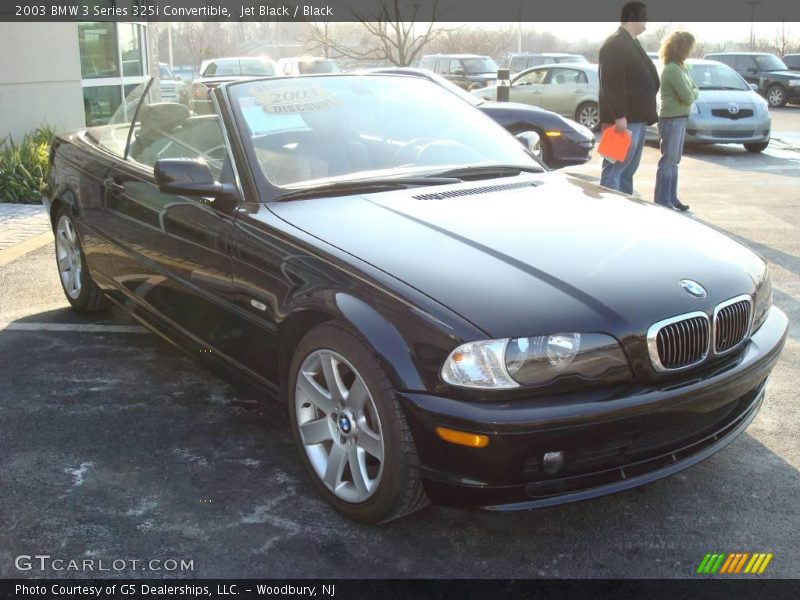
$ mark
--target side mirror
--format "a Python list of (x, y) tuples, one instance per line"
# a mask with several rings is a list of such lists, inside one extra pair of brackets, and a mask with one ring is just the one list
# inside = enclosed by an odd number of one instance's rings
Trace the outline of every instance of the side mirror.
[(183, 81), (183, 79), (181, 75), (175, 75), (175, 80), (179, 81)]
[[(230, 184), (225, 184), (215, 181), (210, 169), (205, 161), (194, 159), (173, 158), (157, 160), (154, 167), (155, 182), (162, 193), (175, 194), (193, 197), (211, 197), (216, 200), (229, 199), (235, 195), (235, 187)], [(222, 204), (230, 204), (228, 201)]]
[(758, 73), (758, 71), (756, 68), (750, 67), (751, 68), (747, 68), (746, 72), (749, 74), (750, 74), (754, 75)]
[(541, 139), (538, 133), (531, 131), (520, 133), (515, 136), (516, 138), (528, 151), (532, 155), (541, 163)]
[(754, 83), (750, 83), (749, 85), (750, 89), (756, 92), (760, 91), (759, 90), (759, 86), (758, 85)]
[(465, 74), (465, 72), (463, 68), (457, 68), (452, 71), (452, 73), (453, 75), (458, 76), (464, 76)]

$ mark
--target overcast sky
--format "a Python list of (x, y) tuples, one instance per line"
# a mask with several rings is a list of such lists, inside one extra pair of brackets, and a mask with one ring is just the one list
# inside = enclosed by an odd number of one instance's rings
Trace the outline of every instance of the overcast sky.
[[(694, 34), (696, 38), (709, 42), (738, 41), (748, 41), (750, 36), (751, 23), (679, 23), (670, 23), (673, 30), (684, 29)], [(618, 25), (617, 23), (578, 23), (525, 23), (522, 27), (529, 27), (542, 31), (549, 31), (561, 38), (568, 39), (574, 39), (601, 40), (608, 36)], [(773, 39), (782, 23), (754, 23), (755, 37)], [(800, 43), (800, 23), (785, 23), (788, 36)], [(648, 23), (648, 30), (653, 30), (666, 23)]]

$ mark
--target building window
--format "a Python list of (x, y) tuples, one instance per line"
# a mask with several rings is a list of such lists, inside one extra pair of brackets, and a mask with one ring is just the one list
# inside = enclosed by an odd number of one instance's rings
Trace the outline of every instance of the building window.
[(106, 124), (120, 105), (122, 99), (120, 86), (116, 85), (110, 86), (96, 86), (84, 88), (84, 104), (86, 123), (87, 126), (93, 126)]
[(135, 24), (118, 24), (119, 43), (122, 63), (122, 69), (123, 77), (132, 76), (140, 76), (144, 74), (143, 65), (142, 48), (140, 31), (141, 27)]
[(94, 78), (119, 77), (119, 55), (117, 47), (117, 39), (115, 23), (79, 23), (79, 42), (82, 78), (87, 79)]
[(146, 27), (140, 24), (128, 23), (113, 23), (85, 22), (78, 25), (80, 55), (86, 126), (105, 125), (121, 104), (128, 91), (147, 79), (148, 65), (146, 54)]

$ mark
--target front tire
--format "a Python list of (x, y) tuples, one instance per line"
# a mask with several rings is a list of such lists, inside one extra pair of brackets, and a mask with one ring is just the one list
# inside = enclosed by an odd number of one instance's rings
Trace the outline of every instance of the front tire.
[(600, 125), (599, 105), (593, 102), (584, 102), (577, 108), (575, 115), (575, 120), (592, 131), (595, 132), (599, 131)]
[(57, 213), (54, 222), (55, 244), (56, 259), (61, 285), (67, 299), (75, 312), (94, 312), (109, 309), (110, 302), (93, 280), (87, 266), (81, 242), (71, 213), (66, 207), (62, 207)]
[(322, 496), (341, 513), (356, 521), (373, 524), (398, 519), (424, 507), (428, 504), (419, 475), (419, 463), (411, 434), (388, 377), (370, 349), (358, 338), (340, 323), (324, 323), (309, 331), (299, 342), (291, 361), (288, 385), (288, 406), (293, 434), (302, 458), (314, 484)]
[(767, 88), (766, 97), (770, 107), (775, 108), (784, 107), (787, 102), (787, 97), (785, 89), (781, 85), (775, 84)]
[(744, 144), (744, 148), (751, 153), (759, 153), (764, 151), (769, 145), (769, 141), (765, 142), (757, 143), (748, 143)]

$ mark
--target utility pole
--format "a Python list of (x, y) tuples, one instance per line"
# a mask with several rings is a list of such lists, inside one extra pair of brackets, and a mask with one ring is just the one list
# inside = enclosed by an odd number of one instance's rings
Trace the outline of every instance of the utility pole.
[(751, 12), (751, 20), (749, 51), (754, 51), (755, 43), (754, 27), (754, 23), (755, 7), (762, 4), (762, 2), (758, 0), (750, 0), (745, 2), (746, 5), (750, 6)]

